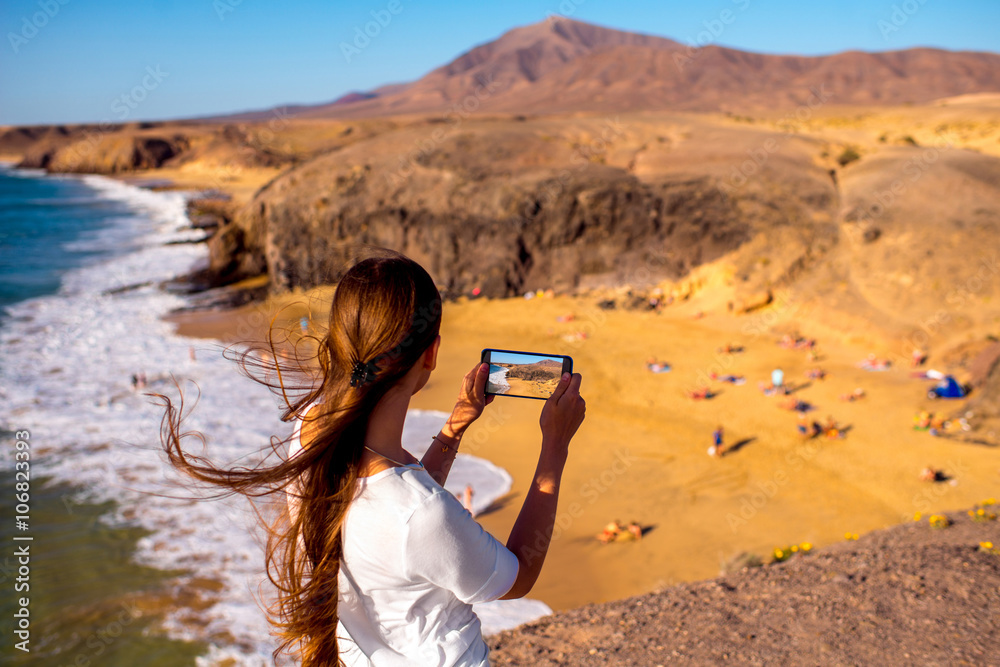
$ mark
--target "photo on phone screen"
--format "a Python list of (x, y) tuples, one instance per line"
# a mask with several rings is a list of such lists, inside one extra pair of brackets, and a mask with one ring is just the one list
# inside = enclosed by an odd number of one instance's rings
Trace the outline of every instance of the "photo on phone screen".
[(563, 372), (572, 372), (572, 359), (568, 356), (494, 349), (484, 349), (482, 353), (482, 362), (489, 363), (489, 377), (485, 390), (487, 394), (542, 399), (547, 399), (554, 392)]

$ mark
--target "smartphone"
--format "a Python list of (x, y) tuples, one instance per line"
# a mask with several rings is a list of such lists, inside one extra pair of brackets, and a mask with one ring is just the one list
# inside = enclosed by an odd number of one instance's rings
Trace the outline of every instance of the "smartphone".
[(573, 359), (568, 356), (496, 349), (483, 349), (481, 361), (489, 364), (489, 376), (484, 393), (502, 396), (512, 396), (544, 400), (550, 397), (558, 384), (562, 374), (566, 372), (572, 373)]

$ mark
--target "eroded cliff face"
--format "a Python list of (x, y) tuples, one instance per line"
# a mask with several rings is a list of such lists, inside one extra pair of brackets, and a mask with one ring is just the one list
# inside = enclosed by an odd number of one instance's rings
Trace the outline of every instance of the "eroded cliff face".
[(703, 182), (649, 185), (611, 169), (596, 168), (581, 171), (559, 185), (559, 193), (547, 198), (554, 182), (544, 179), (510, 188), (509, 182), (463, 182), (447, 170), (423, 174), (409, 186), (388, 196), (380, 196), (375, 170), (363, 170), (352, 184), (318, 183), (290, 178), (261, 195), (244, 223), (248, 228), (261, 230), (267, 266), (273, 287), (279, 290), (335, 282), (366, 244), (396, 249), (419, 261), (452, 294), (467, 293), (478, 286), (488, 296), (507, 296), (541, 288), (569, 289), (583, 285), (644, 283), (682, 275), (693, 266), (729, 251), (747, 239), (748, 225), (740, 221), (732, 205)]
[(190, 143), (184, 135), (140, 136), (124, 132), (85, 128), (46, 138), (29, 147), (18, 167), (47, 169), (51, 172), (113, 174), (158, 168), (185, 151)]
[[(560, 290), (621, 285), (641, 286), (684, 276), (694, 267), (723, 256), (749, 241), (761, 227), (811, 210), (814, 191), (763, 214), (748, 216), (740, 199), (726, 194), (710, 170), (686, 169), (679, 173), (635, 174), (635, 151), (649, 150), (640, 136), (632, 147), (624, 132), (601, 143), (602, 151), (582, 151), (580, 142), (546, 133), (544, 126), (483, 123), (448, 134), (439, 141), (421, 142), (421, 129), (388, 133), (313, 160), (285, 173), (261, 191), (237, 219), (246, 247), (263, 254), (273, 289), (278, 290), (335, 282), (367, 245), (387, 247), (407, 254), (426, 267), (451, 296), (479, 288), (486, 296), (508, 296), (547, 287)], [(582, 134), (599, 138), (598, 121)], [(832, 197), (825, 193), (818, 206), (830, 206)]]

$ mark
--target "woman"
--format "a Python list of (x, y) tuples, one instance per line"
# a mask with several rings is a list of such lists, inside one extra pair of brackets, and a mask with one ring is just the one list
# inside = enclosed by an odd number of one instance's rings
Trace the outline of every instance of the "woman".
[[(420, 462), (402, 447), (402, 427), (411, 396), (422, 388), (435, 368), (440, 339), (441, 298), (429, 275), (411, 259), (395, 255), (364, 260), (350, 269), (337, 286), (330, 313), (329, 330), (318, 350), (319, 381), (296, 400), (288, 400), (284, 369), (277, 367), (278, 388), (288, 404), (284, 419), (299, 419), (290, 439), (289, 455), (275, 465), (223, 470), (182, 450), (180, 422), (184, 404), (176, 408), (161, 395), (166, 411), (161, 437), (171, 463), (195, 478), (253, 498), (285, 492), (289, 506), (270, 529), (266, 559), (269, 577), (280, 592), (271, 616), (283, 642), (274, 653), (293, 652), (305, 666), (350, 665), (488, 665), (488, 651), (471, 603), (524, 597), (536, 582), (550, 541), (560, 481), (570, 441), (584, 418), (585, 404), (579, 393), (580, 374), (565, 374), (541, 413), (542, 444), (534, 479), (506, 545), (500, 544), (479, 526), (454, 496), (442, 489), (465, 432), (493, 398), (484, 395), (489, 365), (480, 363), (465, 376), (454, 410)], [(239, 357), (246, 370), (248, 351)]]

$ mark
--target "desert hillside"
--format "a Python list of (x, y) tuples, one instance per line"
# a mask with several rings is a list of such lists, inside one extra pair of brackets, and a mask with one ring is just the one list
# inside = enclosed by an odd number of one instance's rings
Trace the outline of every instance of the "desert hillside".
[[(539, 667), (613, 664), (623, 666), (676, 665), (867, 664), (900, 665), (933, 664), (999, 665), (1000, 633), (993, 619), (1000, 600), (1000, 533), (997, 521), (974, 522), (963, 513), (955, 513), (953, 526), (933, 529), (926, 519), (865, 535), (859, 539), (796, 555), (784, 562), (737, 570), (713, 580), (679, 585), (619, 601), (564, 611), (491, 638), (491, 662), (499, 666), (532, 664)], [(640, 543), (616, 546), (642, 548)]]
[(796, 304), (825, 328), (896, 346), (892, 352), (907, 355), (906, 347), (944, 345), (958, 329), (980, 338), (998, 323), (996, 236), (1000, 218), (1000, 126), (995, 99), (882, 109), (823, 106), (804, 116), (776, 111), (754, 115), (647, 113), (526, 118), (478, 115), (458, 124), (435, 118), (353, 121), (280, 119), (256, 124), (146, 124), (110, 128), (15, 128), (0, 135), (0, 153), (49, 170), (110, 173), (230, 192), (233, 200), (206, 207), (222, 221), (210, 243), (212, 262), (208, 285), (264, 275), (274, 291), (331, 282), (361, 243), (401, 249), (425, 264), (449, 295), (467, 294), (477, 287), (486, 296), (509, 296), (543, 288), (577, 292), (595, 288), (656, 290), (685, 299), (700, 295), (706, 307), (745, 312), (773, 301), (778, 290), (791, 290)]
[[(495, 40), (479, 45), (417, 80), (343, 97), (329, 104), (298, 108), (297, 116), (315, 118), (349, 118), (409, 114), (436, 114), (463, 117), (477, 111), (537, 114), (655, 110), (725, 111), (793, 107), (808, 103), (816, 90), (840, 104), (891, 105), (929, 102), (942, 97), (1000, 91), (1000, 54), (950, 51), (926, 48), (876, 53), (853, 51), (814, 57), (759, 54), (718, 46), (715, 39), (698, 36), (704, 46), (698, 48), (661, 37), (626, 32), (559, 17), (509, 31)], [(227, 117), (223, 120), (259, 120), (266, 117), (266, 111)]]
[[(255, 293), (305, 289), (332, 282), (365, 245), (380, 245), (405, 252), (427, 267), (450, 299), (472, 294), (503, 298), (541, 290), (593, 295), (614, 308), (689, 301), (700, 311), (744, 315), (766, 307), (795, 312), (817, 334), (838, 336), (904, 362), (915, 347), (940, 353), (994, 336), (1000, 321), (1000, 289), (997, 236), (1000, 229), (1000, 55), (919, 50), (797, 58), (740, 53), (709, 46), (695, 52), (669, 39), (625, 33), (566, 19), (520, 28), (470, 51), (414, 83), (351, 98), (336, 106), (370, 118), (325, 119), (323, 109), (276, 109), (245, 120), (12, 128), (0, 131), (0, 156), (49, 171), (116, 174), (154, 185), (212, 190), (216, 197), (194, 202), (195, 223), (209, 231), (210, 265), (190, 280), (196, 289), (253, 280)], [(442, 105), (486, 77), (514, 90), (458, 115)], [(580, 112), (607, 92), (605, 112)], [(529, 110), (555, 111), (548, 98), (576, 111), (540, 115)], [(679, 112), (683, 108), (719, 108), (723, 98), (727, 111), (707, 113)], [(674, 97), (696, 88), (700, 93), (682, 105)], [(693, 59), (681, 69), (672, 60), (679, 54)]]

